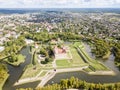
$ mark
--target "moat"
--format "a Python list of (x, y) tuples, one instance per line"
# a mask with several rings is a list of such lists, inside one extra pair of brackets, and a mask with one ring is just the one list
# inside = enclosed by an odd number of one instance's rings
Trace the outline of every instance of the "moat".
[[(114, 61), (114, 56), (112, 55), (110, 55), (109, 60), (103, 61), (101, 60), (102, 63), (107, 66), (115, 72), (116, 74), (117, 75), (113, 76), (108, 75), (110, 76), (106, 75), (108, 76), (89, 75), (81, 71), (71, 72), (60, 73), (55, 75), (55, 77), (54, 77), (50, 80), (48, 81), (46, 85), (48, 84), (59, 83), (60, 80), (63, 79), (70, 78), (72, 76), (76, 77), (82, 80), (84, 80), (88, 82), (97, 83), (109, 83), (120, 82), (120, 74), (119, 69), (115, 66)], [(26, 61), (24, 63), (17, 67), (14, 67), (10, 65), (8, 65), (8, 69), (9, 69), (10, 76), (6, 82), (5, 86), (4, 86), (3, 90), (15, 90), (16, 88), (16, 85), (15, 87), (13, 86), (16, 81), (18, 80), (22, 73), (25, 66), (29, 64), (31, 59), (31, 54), (29, 52), (29, 46), (28, 46), (24, 48), (20, 51), (20, 53), (25, 55), (26, 57)], [(34, 88), (38, 85), (40, 81), (36, 81), (36, 82), (29, 83), (20, 85), (17, 86), (17, 88), (25, 88), (30, 87)], [(90, 52), (90, 47), (88, 45), (84, 45), (86, 46), (86, 51), (90, 57), (94, 58), (94, 57)]]

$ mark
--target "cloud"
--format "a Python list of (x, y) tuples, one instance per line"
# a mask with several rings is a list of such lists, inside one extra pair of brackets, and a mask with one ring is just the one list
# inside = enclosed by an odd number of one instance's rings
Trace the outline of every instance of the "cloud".
[(90, 2), (92, 0), (84, 0), (84, 2)]
[(118, 4), (120, 4), (120, 0), (116, 0), (114, 1)]
[(84, 8), (88, 7), (86, 8), (97, 7), (116, 7), (116, 5), (120, 7), (120, 0), (0, 0), (0, 8)]

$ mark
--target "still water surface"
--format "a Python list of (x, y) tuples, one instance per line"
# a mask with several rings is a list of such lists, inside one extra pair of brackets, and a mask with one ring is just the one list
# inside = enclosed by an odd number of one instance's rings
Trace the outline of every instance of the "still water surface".
[[(54, 78), (53, 78), (49, 81), (48, 81), (46, 85), (51, 84), (54, 82), (55, 83), (59, 83), (61, 79), (66, 79), (71, 77), (72, 76), (76, 77), (82, 80), (84, 80), (88, 82), (95, 83), (107, 83), (120, 82), (120, 72), (118, 68), (118, 67), (115, 66), (114, 62), (114, 58), (115, 58), (113, 54), (111, 54), (108, 60), (103, 60), (99, 59), (99, 61), (103, 63), (103, 64), (107, 66), (115, 72), (117, 74), (114, 76), (107, 76), (109, 75), (105, 76), (91, 75), (89, 75), (81, 71), (73, 72), (69, 72), (56, 74)], [(85, 50), (90, 57), (95, 59), (94, 53), (93, 55), (91, 52), (91, 50), (89, 45), (85, 43), (84, 46), (85, 44)]]
[[(114, 62), (114, 58), (116, 58), (112, 55), (111, 54), (108, 60), (100, 60), (100, 62), (101, 62), (107, 66), (111, 69), (115, 71), (116, 72), (116, 76), (103, 76), (89, 75), (81, 71), (73, 72), (60, 73), (55, 75), (55, 77), (54, 77), (49, 81), (48, 81), (46, 85), (51, 84), (52, 84), (53, 80), (54, 82), (55, 83), (59, 83), (61, 79), (66, 79), (71, 77), (72, 76), (76, 77), (82, 80), (84, 80), (88, 82), (99, 83), (99, 82), (102, 83), (107, 83), (120, 82), (120, 73), (119, 69), (115, 66)], [(18, 80), (22, 73), (25, 66), (29, 64), (31, 59), (31, 54), (29, 53), (29, 49), (30, 47), (28, 46), (24, 48), (19, 52), (22, 54), (26, 56), (26, 61), (18, 67), (14, 67), (10, 65), (8, 65), (8, 69), (9, 69), (10, 76), (5, 85), (3, 89), (4, 90), (15, 90), (17, 88), (25, 88), (30, 87), (34, 88), (38, 85), (39, 81), (34, 82), (26, 84), (21, 85), (16, 87), (13, 87), (13, 84)], [(86, 48), (85, 49), (88, 54), (91, 58), (95, 58), (95, 57), (91, 52), (90, 46), (86, 44), (85, 45)]]
[(22, 54), (26, 56), (26, 58), (25, 62), (20, 65), (21, 66), (16, 67), (9, 65), (7, 65), (9, 70), (9, 73), (10, 75), (3, 88), (3, 90), (15, 90), (16, 88), (23, 87), (23, 88), (30, 87), (36, 87), (39, 82), (38, 81), (36, 82), (31, 83), (22, 85), (15, 87), (13, 86), (14, 84), (19, 78), (23, 72), (24, 67), (30, 63), (31, 59), (31, 54), (29, 52), (30, 47), (28, 46), (24, 48), (19, 52)]

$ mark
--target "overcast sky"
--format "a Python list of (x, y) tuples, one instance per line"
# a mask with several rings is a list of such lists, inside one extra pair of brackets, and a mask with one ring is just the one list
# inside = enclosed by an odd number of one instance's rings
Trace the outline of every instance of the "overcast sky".
[(120, 0), (0, 0), (0, 8), (120, 8)]

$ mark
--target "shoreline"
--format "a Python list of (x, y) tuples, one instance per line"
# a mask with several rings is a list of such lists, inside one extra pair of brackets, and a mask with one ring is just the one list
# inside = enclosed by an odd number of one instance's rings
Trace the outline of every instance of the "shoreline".
[[(15, 65), (12, 63), (8, 61), (4, 60), (5, 59), (9, 57), (10, 57), (10, 55), (6, 55), (8, 56), (5, 56), (1, 58), (0, 57), (1, 62), (2, 60), (6, 62), (8, 64), (14, 66), (19, 66), (21, 63), (19, 65)], [(25, 46), (21, 46), (19, 50), (18, 49), (17, 53), (14, 54), (18, 54), (23, 48), (27, 46), (28, 45), (23, 45)], [(23, 63), (24, 63), (24, 62), (23, 61)]]
[(89, 72), (82, 70), (83, 72), (88, 74), (91, 75), (92, 75), (105, 76), (105, 75), (109, 76), (107, 75), (111, 76), (115, 76), (117, 74), (113, 71), (99, 71), (91, 72), (93, 71)]
[(0, 90), (2, 90), (4, 85), (9, 77), (9, 74), (7, 74), (5, 78), (1, 84), (0, 86)]
[(38, 77), (28, 78), (18, 80), (18, 82), (14, 82), (16, 83), (12, 86), (15, 86), (27, 83), (31, 82), (40, 81), (40, 82), (37, 87), (42, 87), (51, 79), (57, 74), (66, 72), (70, 72), (81, 71), (90, 75), (104, 75), (102, 76), (107, 75), (111, 75), (112, 76), (116, 75), (114, 71), (103, 71), (89, 72), (84, 71), (83, 69), (88, 68), (88, 66), (83, 66), (85, 67), (76, 68), (72, 68), (58, 69), (56, 71), (52, 70), (50, 70), (46, 73), (47, 74), (42, 77)]
[[(72, 68), (64, 69), (60, 69), (56, 71), (56, 74), (67, 72), (81, 71), (83, 71), (83, 72), (88, 74), (91, 75), (112, 75), (112, 76), (116, 74), (112, 71), (102, 71), (98, 72), (100, 71), (92, 72), (86, 72), (82, 69), (85, 68), (87, 68), (87, 66), (84, 67), (80, 68)], [(54, 74), (54, 76), (47, 79), (47, 81), (40, 82), (40, 85), (39, 83), (37, 87), (43, 87), (49, 80), (55, 76)], [(102, 72), (102, 73), (101, 74), (101, 72)], [(45, 82), (46, 82), (46, 83), (45, 84)]]

